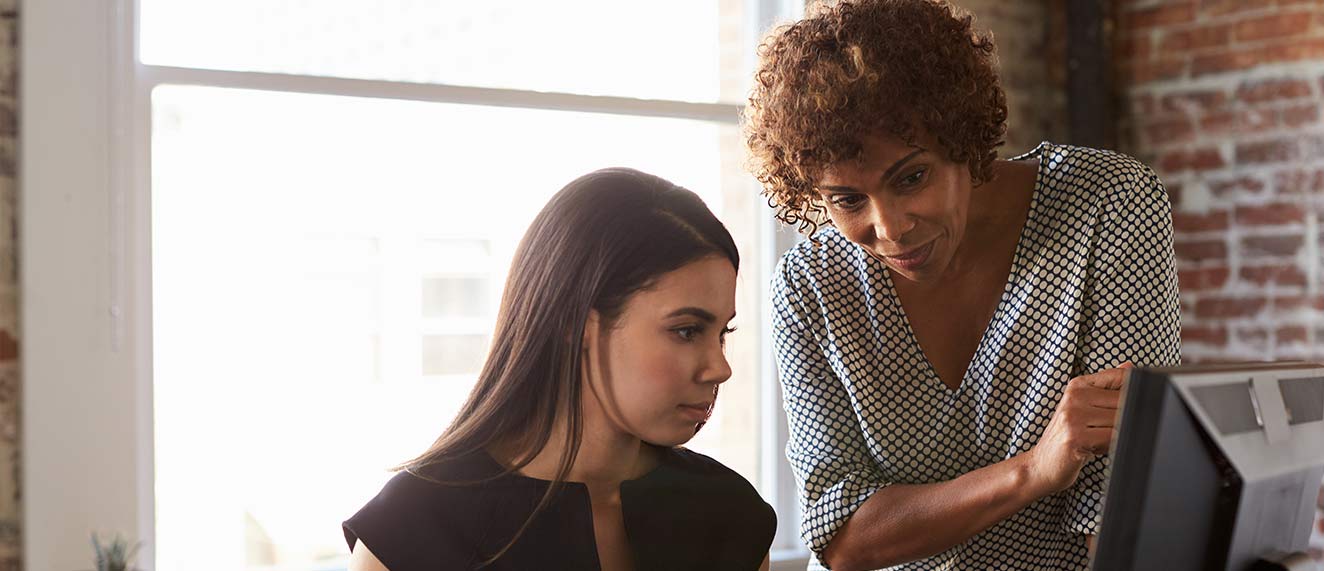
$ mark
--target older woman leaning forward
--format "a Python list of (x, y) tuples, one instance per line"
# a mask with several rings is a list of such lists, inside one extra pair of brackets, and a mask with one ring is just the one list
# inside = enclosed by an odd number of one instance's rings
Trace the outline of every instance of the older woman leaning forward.
[(1179, 361), (1179, 312), (1168, 196), (1157, 176), (1142, 163), (1114, 152), (1046, 143), (1010, 160), (995, 159), (1005, 133), (1006, 103), (995, 72), (993, 39), (972, 29), (972, 17), (944, 2), (925, 0), (856, 0), (835, 3), (775, 32), (765, 40), (745, 123), (756, 174), (782, 219), (812, 237), (784, 256), (772, 283), (775, 345), (791, 435), (787, 454), (798, 478), (803, 509), (801, 533), (820, 565), (834, 569), (1085, 569), (1100, 520), (1110, 442), (1126, 366), (1173, 366)]

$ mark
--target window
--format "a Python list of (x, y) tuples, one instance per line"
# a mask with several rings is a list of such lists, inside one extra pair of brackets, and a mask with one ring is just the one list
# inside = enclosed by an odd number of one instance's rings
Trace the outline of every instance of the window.
[[(76, 521), (43, 535), (39, 513), (28, 518), (30, 565), (74, 569), (82, 558), (41, 560), (42, 544), (71, 550), (87, 543), (83, 528), (125, 532), (145, 539), (144, 569), (302, 570), (343, 568), (346, 551), (338, 525), (389, 479), (388, 469), (423, 450), (453, 418), (482, 364), (511, 256), (526, 226), (550, 195), (577, 175), (606, 166), (628, 166), (658, 174), (697, 192), (731, 229), (742, 252), (737, 326), (727, 351), (735, 372), (711, 421), (691, 446), (720, 459), (753, 481), (780, 512), (776, 559), (804, 561), (795, 529), (794, 491), (780, 451), (786, 436), (763, 322), (765, 286), (775, 256), (794, 235), (776, 229), (754, 181), (743, 171), (744, 153), (736, 123), (757, 36), (774, 20), (796, 15), (793, 3), (768, 0), (501, 2), (246, 0), (225, 3), (173, 0), (118, 0), (101, 13), (80, 14), (56, 3), (25, 12), (26, 69), (68, 58), (110, 62), (100, 108), (102, 123), (73, 116), (24, 132), (26, 188), (59, 187), (60, 160), (83, 160), (107, 176), (82, 182), (112, 198), (96, 203), (107, 223), (69, 231), (102, 245), (85, 250), (104, 264), (108, 315), (85, 316), (44, 305), (24, 311), (69, 330), (107, 330), (112, 366), (99, 369), (121, 410), (91, 413), (85, 434), (114, 434), (96, 450), (121, 457), (107, 482), (68, 474), (60, 456), (32, 455), (26, 478), (56, 478), (29, 488), (28, 507)], [(26, 415), (68, 411), (85, 393), (76, 373), (53, 365), (84, 349), (43, 343), (28, 330), (28, 373), (59, 379), (27, 394)], [(24, 292), (60, 281), (62, 236), (43, 229), (78, 218), (77, 209), (37, 199), (22, 215), (40, 227), (24, 235), (25, 253), (51, 261), (28, 276)], [(46, 130), (69, 137), (99, 128), (101, 148), (76, 156), (44, 152), (39, 139)], [(60, 478), (124, 498), (104, 509), (79, 505), (55, 491)], [(61, 79), (36, 73), (24, 87), (47, 97), (24, 114), (76, 104), (48, 97)], [(27, 447), (80, 438), (79, 429), (54, 424), (28, 432)], [(83, 51), (42, 47), (42, 38), (67, 38), (70, 18), (94, 32), (72, 42)], [(85, 290), (41, 288), (74, 300)]]

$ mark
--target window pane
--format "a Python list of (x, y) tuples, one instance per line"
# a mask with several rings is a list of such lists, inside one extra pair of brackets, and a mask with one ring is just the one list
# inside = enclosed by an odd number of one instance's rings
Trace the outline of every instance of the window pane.
[(464, 375), (468, 377), (476, 376), (481, 368), (489, 343), (489, 338), (485, 335), (424, 335), (422, 341), (422, 374), (432, 376)]
[(738, 332), (728, 339), (734, 378), (724, 386), (715, 417), (692, 444), (757, 481), (757, 298), (765, 282), (757, 266), (757, 221), (765, 219), (755, 185), (741, 170), (743, 156), (737, 127), (693, 121), (163, 85), (153, 93), (153, 266), (157, 568), (201, 570), (319, 570), (342, 562), (347, 552), (338, 524), (371, 497), (390, 476), (389, 468), (423, 451), (449, 423), (468, 392), (489, 340), (509, 261), (527, 224), (552, 194), (579, 174), (607, 166), (629, 166), (658, 174), (699, 193), (730, 227), (744, 256), (738, 292)]
[(490, 280), (486, 277), (432, 277), (422, 279), (422, 314), (426, 318), (469, 317), (482, 317), (485, 313), (483, 309), (489, 305)]
[(745, 61), (754, 42), (747, 34), (743, 0), (671, 0), (664, 2), (624, 2), (617, 0), (575, 0), (571, 1), (507, 0), (500, 2), (417, 0), (250, 0), (141, 0), (141, 59), (145, 64), (463, 85), (704, 102), (743, 100), (746, 90)]

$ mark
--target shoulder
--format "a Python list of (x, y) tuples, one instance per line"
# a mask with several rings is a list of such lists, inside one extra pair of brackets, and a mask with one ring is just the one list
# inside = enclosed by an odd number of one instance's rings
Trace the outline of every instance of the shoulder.
[(692, 493), (692, 499), (712, 509), (719, 509), (726, 519), (744, 521), (752, 525), (756, 522), (766, 523), (769, 528), (775, 527), (776, 516), (771, 507), (749, 481), (737, 472), (719, 461), (701, 453), (681, 447), (676, 447), (669, 450), (664, 464), (670, 474), (661, 479), (680, 483)]
[(1064, 179), (1081, 178), (1097, 181), (1114, 179), (1118, 182), (1129, 180), (1143, 180), (1155, 176), (1152, 169), (1134, 157), (1116, 151), (1068, 145), (1062, 145), (1044, 142), (1037, 149), (1021, 157), (1038, 156), (1042, 162), (1044, 170), (1051, 176)]
[(859, 254), (858, 248), (841, 234), (835, 227), (828, 226), (820, 229), (810, 238), (803, 240), (788, 250), (782, 257), (779, 265), (782, 271), (793, 275), (802, 274), (831, 263), (852, 259)]
[(817, 231), (811, 239), (804, 240), (787, 251), (781, 258), (773, 275), (771, 288), (775, 304), (783, 304), (789, 296), (820, 295), (828, 291), (870, 280), (869, 258), (858, 246), (851, 242), (835, 228), (827, 227)]
[(491, 496), (481, 492), (492, 487), (491, 483), (473, 483), (492, 474), (492, 461), (483, 462), (485, 456), (468, 455), (435, 462), (399, 472), (390, 478), (373, 498), (341, 525), (350, 549), (360, 540), (390, 569), (414, 568), (410, 562), (423, 561), (445, 562), (466, 556), (471, 539), (468, 531), (474, 520), (484, 517), (487, 510), (484, 504), (491, 501)]
[(718, 481), (747, 486), (752, 492), (753, 488), (744, 477), (720, 462), (704, 454), (682, 447), (674, 447), (664, 451), (663, 464), (670, 468), (679, 472), (697, 477), (708, 478)]
[(1037, 155), (1041, 161), (1041, 184), (1046, 185), (1050, 195), (1075, 202), (1090, 204), (1104, 211), (1112, 211), (1123, 206), (1146, 205), (1167, 208), (1168, 200), (1166, 191), (1154, 170), (1132, 156), (1114, 151), (1067, 145), (1044, 143), (1027, 156)]
[(701, 453), (678, 447), (664, 450), (665, 455), (659, 468), (642, 479), (623, 483), (621, 490), (627, 529), (631, 530), (632, 546), (636, 553), (664, 569), (755, 569), (766, 556), (776, 531), (776, 514), (747, 480), (720, 462)]
[(765, 508), (770, 512), (770, 507), (750, 482), (737, 472), (717, 460), (698, 452), (681, 447), (676, 447), (667, 451), (667, 456), (663, 462), (667, 470), (686, 483), (687, 487), (699, 488), (701, 492), (710, 492), (740, 504), (746, 509), (762, 512)]
[(500, 469), (485, 453), (479, 452), (432, 461), (408, 468), (397, 473), (385, 484), (376, 499), (390, 504), (407, 503), (430, 499), (443, 499), (458, 495), (464, 496), (475, 487), (500, 474)]

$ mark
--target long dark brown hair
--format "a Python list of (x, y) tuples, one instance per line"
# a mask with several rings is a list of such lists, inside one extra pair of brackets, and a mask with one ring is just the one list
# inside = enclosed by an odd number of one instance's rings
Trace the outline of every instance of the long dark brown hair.
[[(492, 344), (476, 384), (454, 420), (427, 451), (400, 467), (416, 475), (423, 466), (513, 443), (520, 451), (505, 473), (523, 468), (548, 445), (557, 419), (563, 417), (567, 430), (554, 481), (527, 521), (507, 544), (485, 561), (490, 564), (507, 551), (550, 500), (568, 475), (582, 438), (582, 341), (590, 310), (596, 310), (604, 327), (613, 323), (632, 294), (650, 286), (660, 276), (706, 256), (725, 256), (738, 271), (739, 257), (732, 236), (695, 193), (655, 176), (622, 167), (598, 170), (572, 181), (554, 196), (533, 221), (516, 251), (501, 302)], [(465, 486), (476, 482), (439, 482)]]

